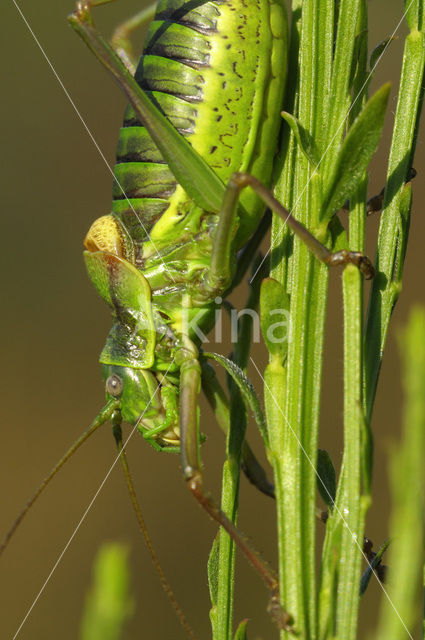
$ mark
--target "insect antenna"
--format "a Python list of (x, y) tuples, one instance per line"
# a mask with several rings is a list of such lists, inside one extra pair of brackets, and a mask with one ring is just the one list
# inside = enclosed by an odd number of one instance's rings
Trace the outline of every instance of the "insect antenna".
[(15, 533), (23, 519), (34, 503), (65, 463), (80, 447), (94, 431), (110, 419), (113, 413), (119, 404), (118, 400), (114, 399), (109, 401), (99, 413), (91, 424), (71, 446), (68, 450), (52, 469), (42, 482), (23, 508), (6, 534), (3, 541), (0, 546), (0, 556), (6, 548), (9, 542)]
[(121, 425), (112, 418), (113, 424), (113, 432), (114, 436), (120, 456), (119, 455), (125, 478), (129, 495), (136, 515), (140, 530), (145, 540), (147, 547), (163, 588), (181, 624), (185, 630), (189, 638), (196, 640), (194, 633), (176, 598), (168, 581), (160, 562), (147, 529), (135, 491), (128, 464), (126, 453), (123, 443)]

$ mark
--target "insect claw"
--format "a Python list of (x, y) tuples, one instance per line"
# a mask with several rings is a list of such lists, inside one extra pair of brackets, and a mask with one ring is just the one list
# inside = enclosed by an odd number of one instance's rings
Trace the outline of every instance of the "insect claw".
[(362, 254), (359, 261), (359, 268), (367, 281), (374, 278), (376, 274), (375, 268), (369, 258)]
[(284, 630), (292, 634), (298, 635), (293, 626), (294, 619), (289, 613), (285, 611), (281, 604), (277, 588), (275, 593), (273, 593), (271, 597), (268, 605), (267, 610), (276, 623), (279, 629)]
[(326, 261), (329, 266), (345, 265), (350, 263), (356, 266), (361, 272), (367, 280), (372, 279), (375, 275), (375, 269), (370, 259), (361, 252), (355, 252), (344, 249), (342, 250), (330, 255)]

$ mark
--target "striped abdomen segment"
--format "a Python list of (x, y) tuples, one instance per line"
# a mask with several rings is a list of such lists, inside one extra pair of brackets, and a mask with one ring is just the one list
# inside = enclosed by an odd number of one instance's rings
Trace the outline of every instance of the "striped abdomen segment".
[[(144, 51), (136, 72), (136, 80), (174, 125), (191, 143), (226, 183), (232, 172), (239, 170), (251, 172), (264, 182), (269, 183), (280, 120), (285, 70), (286, 26), (284, 11), (280, 3), (269, 0), (224, 0), (220, 2), (200, 2), (176, 0), (164, 0), (158, 4), (156, 16), (149, 30)], [(135, 119), (132, 110), (128, 107), (119, 141), (115, 174), (130, 203), (125, 198), (120, 188), (115, 184), (113, 209), (127, 228), (135, 243), (142, 246), (145, 258), (154, 253), (146, 239), (147, 230), (158, 248), (184, 241), (189, 229), (192, 234), (199, 231), (199, 213), (179, 186), (146, 131)], [(254, 195), (245, 193), (243, 203), (248, 215), (241, 223), (239, 244), (245, 241), (257, 224), (262, 207)]]
[[(185, 136), (193, 134), (196, 128), (197, 108), (203, 97), (204, 79), (199, 71), (209, 65), (210, 36), (215, 29), (218, 10), (212, 3), (207, 3), (190, 13), (190, 20), (182, 17), (179, 23), (172, 18), (180, 19), (182, 2), (166, 3), (158, 5), (156, 16), (149, 29), (144, 50), (135, 75), (136, 80), (175, 127)], [(169, 206), (171, 196), (175, 193), (177, 182), (145, 128), (137, 120), (130, 105), (126, 111), (118, 142), (117, 161), (114, 172), (122, 188), (115, 183), (113, 189), (113, 211), (118, 214), (136, 243), (144, 242), (153, 225)]]

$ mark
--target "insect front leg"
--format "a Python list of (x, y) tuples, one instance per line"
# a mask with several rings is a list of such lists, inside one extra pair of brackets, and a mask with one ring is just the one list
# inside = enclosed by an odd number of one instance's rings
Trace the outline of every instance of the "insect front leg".
[(199, 442), (198, 397), (201, 386), (201, 368), (196, 347), (187, 339), (176, 353), (175, 358), (180, 367), (180, 421), (181, 455), (183, 473), (188, 487), (192, 494), (199, 503), (215, 521), (225, 529), (263, 579), (270, 591), (271, 597), (269, 611), (280, 629), (293, 632), (292, 617), (281, 607), (279, 597), (279, 585), (277, 577), (260, 556), (222, 511), (211, 497), (204, 492)]

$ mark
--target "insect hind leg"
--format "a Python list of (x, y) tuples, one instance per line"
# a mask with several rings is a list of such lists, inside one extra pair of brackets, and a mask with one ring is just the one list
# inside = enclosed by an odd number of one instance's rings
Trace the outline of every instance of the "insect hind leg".
[[(129, 72), (134, 76), (138, 58), (134, 53), (133, 46), (130, 39), (133, 33), (152, 20), (155, 14), (156, 7), (156, 3), (152, 3), (137, 13), (116, 26), (113, 32), (110, 43), (115, 52), (121, 60)], [(89, 12), (92, 7), (110, 3), (117, 0), (87, 0), (77, 3), (77, 10), (84, 9)]]

